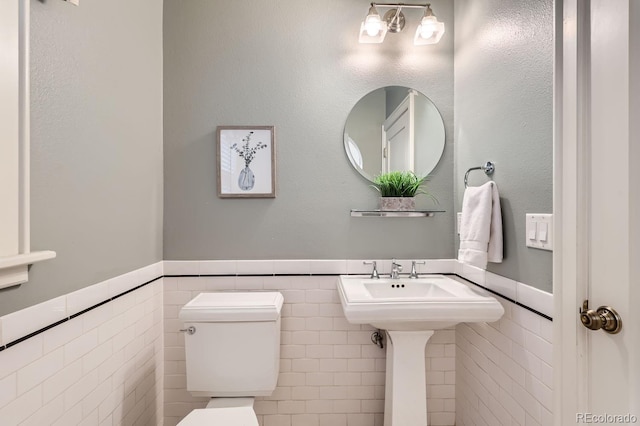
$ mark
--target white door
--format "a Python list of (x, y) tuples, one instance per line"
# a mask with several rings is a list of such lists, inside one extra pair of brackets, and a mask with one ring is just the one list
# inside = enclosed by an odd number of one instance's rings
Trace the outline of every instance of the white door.
[(414, 102), (415, 92), (410, 91), (406, 98), (401, 103), (389, 116), (383, 123), (382, 139), (383, 149), (383, 165), (382, 169), (383, 173), (391, 171), (414, 171), (414, 113), (415, 107)]
[[(563, 95), (556, 105), (562, 113), (558, 118), (558, 143), (556, 147), (555, 198), (562, 242), (554, 257), (554, 293), (556, 298), (555, 381), (555, 425), (599, 423), (603, 424), (640, 423), (640, 315), (637, 311), (640, 300), (640, 53), (640, 3), (635, 0), (564, 0), (564, 20), (562, 66), (562, 81), (556, 80)], [(586, 298), (592, 310), (607, 305), (615, 309), (622, 319), (622, 330), (617, 334), (587, 330), (579, 320), (578, 309)]]

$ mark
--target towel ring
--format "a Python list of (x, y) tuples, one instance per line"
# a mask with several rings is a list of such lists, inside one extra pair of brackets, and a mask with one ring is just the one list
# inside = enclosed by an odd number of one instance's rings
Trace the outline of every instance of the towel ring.
[(477, 167), (473, 167), (467, 170), (464, 177), (464, 185), (466, 189), (468, 186), (468, 176), (471, 171), (476, 170), (482, 170), (487, 176), (492, 175), (495, 169), (495, 165), (491, 162), (489, 161), (487, 162), (481, 166)]

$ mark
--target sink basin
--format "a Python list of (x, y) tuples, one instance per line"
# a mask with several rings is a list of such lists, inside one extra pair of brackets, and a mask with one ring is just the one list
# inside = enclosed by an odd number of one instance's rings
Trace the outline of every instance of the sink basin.
[(406, 281), (402, 281), (397, 282), (389, 280), (384, 280), (388, 282), (381, 283), (377, 283), (368, 282), (364, 283), (365, 290), (368, 292), (372, 299), (380, 300), (409, 301), (421, 300), (427, 298), (434, 298), (453, 297), (452, 293), (432, 282), (426, 281), (418, 282)]
[(338, 290), (345, 316), (349, 322), (357, 324), (370, 324), (386, 332), (386, 369), (384, 426), (427, 426), (425, 347), (435, 330), (445, 328), (461, 322), (496, 322), (504, 313), (503, 307), (494, 297), (481, 294), (461, 282), (443, 275), (425, 275), (416, 279), (403, 278), (397, 279), (372, 279), (368, 276), (351, 275), (339, 277)]
[(402, 278), (398, 279), (390, 279), (386, 278), (374, 279), (364, 275), (344, 275), (339, 277), (338, 290), (345, 315), (349, 322), (357, 324), (370, 324), (377, 328), (388, 330), (433, 330), (445, 328), (461, 322), (492, 322), (498, 320), (504, 313), (503, 307), (494, 297), (482, 295), (464, 284), (444, 275), (425, 275), (417, 279)]

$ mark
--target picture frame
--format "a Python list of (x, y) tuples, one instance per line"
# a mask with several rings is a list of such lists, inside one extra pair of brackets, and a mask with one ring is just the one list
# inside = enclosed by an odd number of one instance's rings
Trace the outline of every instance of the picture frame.
[(217, 182), (218, 198), (276, 198), (276, 169), (275, 126), (217, 126)]

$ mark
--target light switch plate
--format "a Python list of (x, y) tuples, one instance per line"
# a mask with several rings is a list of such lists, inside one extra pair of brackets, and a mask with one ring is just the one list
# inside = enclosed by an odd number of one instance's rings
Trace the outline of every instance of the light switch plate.
[(553, 251), (553, 214), (526, 214), (526, 234), (525, 239), (527, 247), (535, 248), (539, 249)]

